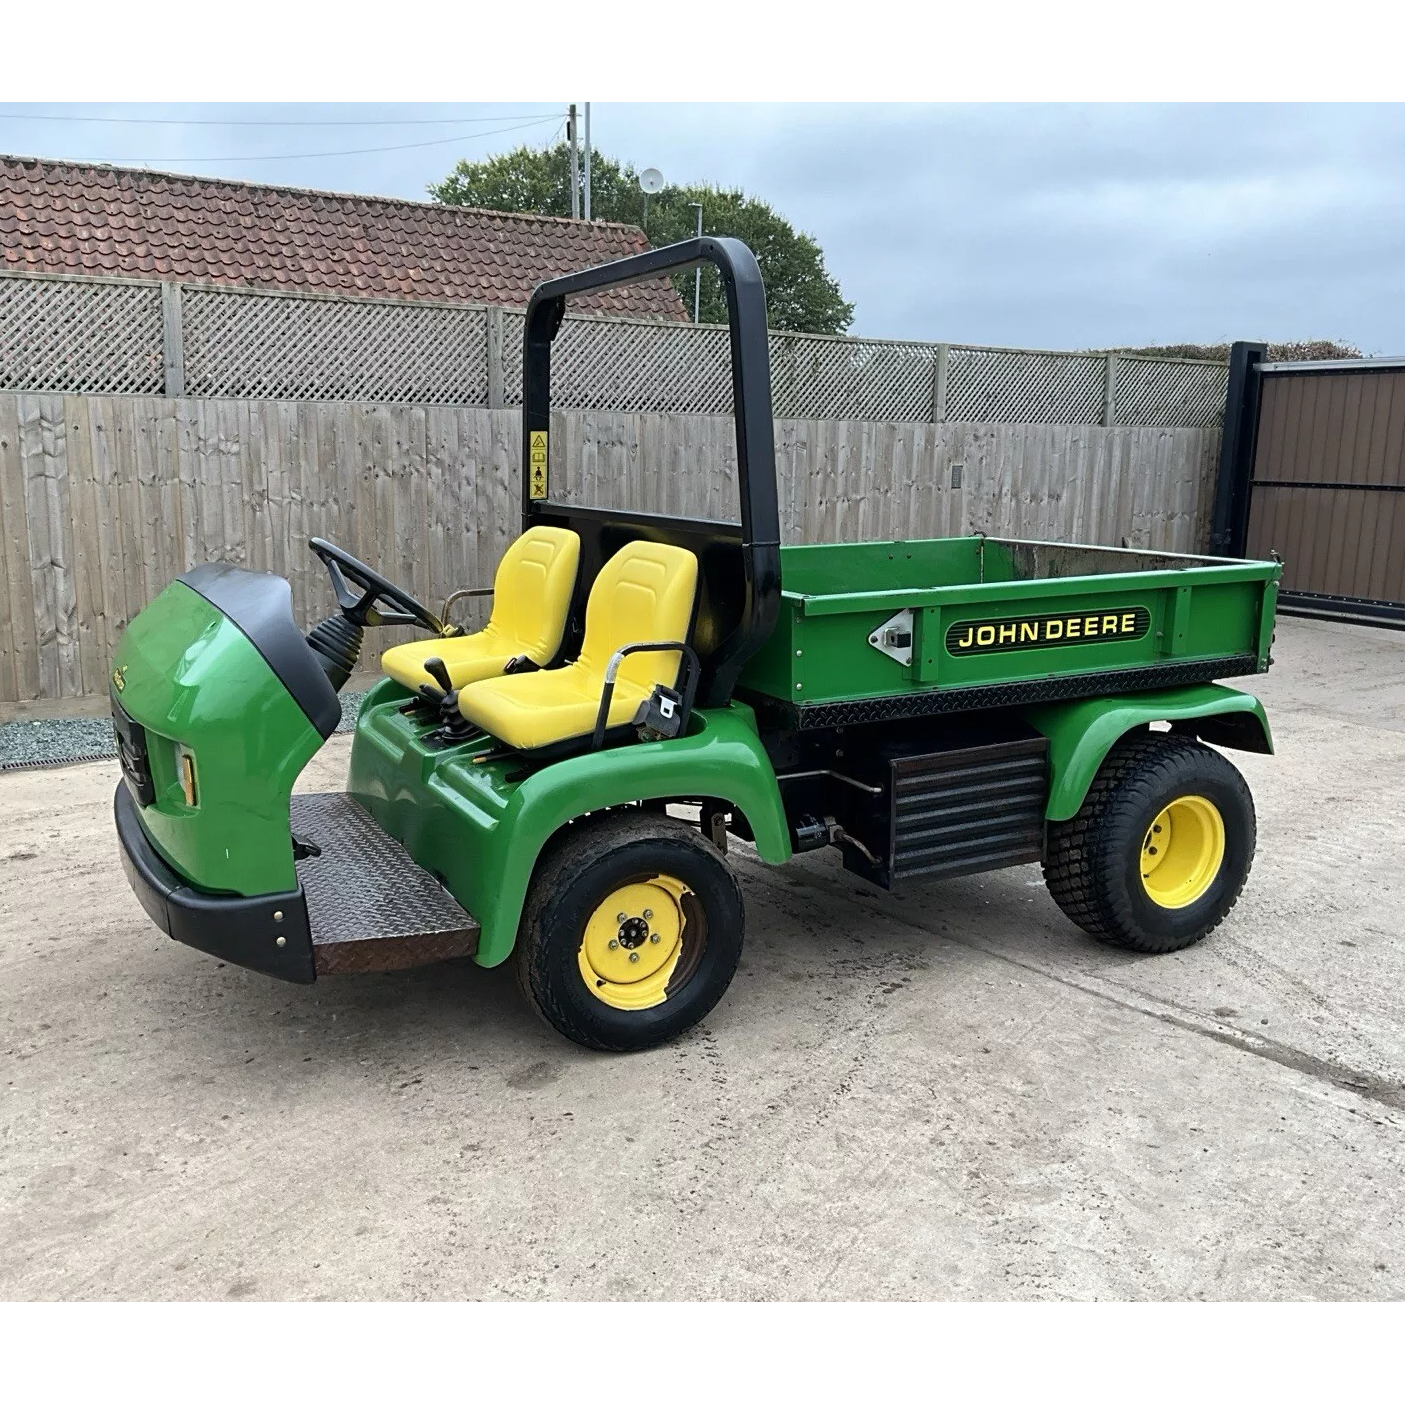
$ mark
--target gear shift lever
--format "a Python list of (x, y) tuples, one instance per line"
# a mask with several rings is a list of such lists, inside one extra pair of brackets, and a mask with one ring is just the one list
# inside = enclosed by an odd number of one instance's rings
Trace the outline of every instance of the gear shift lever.
[(446, 743), (464, 740), (475, 731), (458, 712), (458, 690), (454, 688), (446, 666), (439, 657), (433, 656), (424, 660), (422, 666), (435, 680), (444, 691), (439, 703), (440, 728), (432, 735)]
[(425, 659), (422, 665), (424, 669), (439, 685), (446, 699), (450, 693), (455, 692), (447, 667), (439, 657), (434, 656)]

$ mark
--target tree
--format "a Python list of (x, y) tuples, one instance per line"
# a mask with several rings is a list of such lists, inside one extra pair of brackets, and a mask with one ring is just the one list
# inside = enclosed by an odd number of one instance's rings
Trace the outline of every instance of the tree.
[[(635, 167), (592, 153), (592, 218), (637, 225), (656, 248), (694, 235), (697, 217), (689, 202), (702, 203), (705, 233), (738, 237), (755, 252), (766, 284), (770, 325), (777, 330), (838, 334), (846, 330), (853, 318), (853, 305), (843, 299), (837, 281), (827, 272), (819, 245), (762, 202), (739, 190), (705, 186), (670, 186), (650, 197), (639, 188)], [(461, 160), (444, 180), (429, 187), (429, 194), (442, 203), (503, 211), (570, 216), (569, 148), (562, 143), (547, 149), (522, 148), (475, 164)], [(725, 299), (715, 269), (703, 270), (700, 321), (726, 322)], [(693, 274), (689, 270), (673, 280), (689, 312), (693, 301)]]

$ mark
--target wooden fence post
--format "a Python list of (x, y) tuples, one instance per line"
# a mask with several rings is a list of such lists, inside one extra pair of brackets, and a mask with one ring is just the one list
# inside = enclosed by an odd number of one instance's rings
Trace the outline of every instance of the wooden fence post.
[(938, 424), (945, 422), (947, 415), (948, 381), (949, 375), (949, 345), (945, 343), (937, 343), (934, 364), (934, 380), (932, 422)]
[(1118, 353), (1110, 351), (1106, 355), (1103, 415), (1102, 422), (1106, 427), (1116, 425), (1116, 383), (1118, 364)]
[(164, 394), (168, 397), (180, 397), (184, 395), (183, 341), (181, 295), (181, 286), (178, 282), (164, 281), (161, 285), (164, 383)]
[(501, 307), (488, 307), (486, 311), (486, 358), (487, 380), (487, 405), (491, 410), (504, 408), (503, 323), (503, 311)]

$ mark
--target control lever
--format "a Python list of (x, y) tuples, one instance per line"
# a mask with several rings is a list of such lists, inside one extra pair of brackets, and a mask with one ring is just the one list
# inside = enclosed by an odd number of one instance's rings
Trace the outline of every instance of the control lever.
[(446, 743), (451, 743), (463, 740), (474, 734), (474, 728), (458, 713), (458, 690), (454, 688), (446, 666), (439, 657), (433, 656), (424, 660), (423, 667), (443, 689), (443, 695), (439, 702), (440, 727), (431, 735)]
[(451, 692), (455, 692), (447, 667), (439, 657), (434, 656), (425, 659), (422, 666), (427, 673), (431, 675), (440, 686), (442, 693), (446, 698)]
[(439, 703), (440, 721), (446, 725), (451, 725), (458, 720), (458, 690), (453, 687), (450, 675), (442, 659), (437, 656), (431, 656), (425, 660), (422, 666), (440, 686), (442, 693)]

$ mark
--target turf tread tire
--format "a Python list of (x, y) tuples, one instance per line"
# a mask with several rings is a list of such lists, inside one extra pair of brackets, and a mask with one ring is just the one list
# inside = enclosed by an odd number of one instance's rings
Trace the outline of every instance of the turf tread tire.
[[(1067, 917), (1100, 943), (1146, 954), (1162, 954), (1188, 947), (1212, 932), (1235, 905), (1244, 886), (1255, 849), (1256, 821), (1252, 797), (1240, 772), (1218, 752), (1194, 738), (1163, 732), (1141, 732), (1120, 739), (1108, 753), (1076, 815), (1068, 821), (1051, 823), (1044, 875), (1049, 893)], [(1200, 902), (1183, 911), (1194, 921), (1155, 914), (1163, 926), (1180, 925), (1180, 931), (1152, 931), (1139, 919), (1136, 902), (1119, 876), (1131, 827), (1154, 816), (1161, 806), (1155, 800), (1169, 785), (1208, 780), (1222, 788), (1230, 813), (1223, 815), (1227, 828), (1238, 822), (1241, 831), (1233, 845), (1228, 842), (1222, 879), (1211, 889), (1215, 902), (1199, 914)]]

